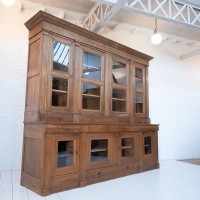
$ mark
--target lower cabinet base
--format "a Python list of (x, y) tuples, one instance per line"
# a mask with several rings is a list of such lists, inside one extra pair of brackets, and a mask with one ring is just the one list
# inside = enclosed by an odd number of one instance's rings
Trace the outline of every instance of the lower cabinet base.
[(22, 185), (28, 188), (41, 195), (42, 196), (46, 196), (51, 194), (54, 193), (85, 186), (105, 181), (109, 180), (126, 176), (135, 174), (158, 168), (159, 164), (152, 161), (149, 165), (147, 161), (145, 161), (143, 167), (144, 171), (141, 171), (139, 164), (118, 166), (114, 167), (110, 167), (103, 169), (99, 169), (86, 171), (86, 177), (84, 180), (80, 180), (80, 175), (76, 174), (75, 176), (74, 174), (74, 179), (70, 178), (66, 175), (67, 176), (58, 176), (52, 177), (51, 183), (52, 183), (50, 187), (45, 188), (44, 186), (40, 188), (41, 184), (39, 180), (31, 176), (24, 173), (22, 175), (21, 181), (21, 185)]
[(158, 168), (158, 142), (157, 137), (158, 125), (65, 125), (43, 124), (25, 124), (24, 134), (23, 153), (21, 180), (21, 184), (26, 187), (43, 196), (62, 191), (74, 188), (83, 187), (87, 185), (146, 171)]

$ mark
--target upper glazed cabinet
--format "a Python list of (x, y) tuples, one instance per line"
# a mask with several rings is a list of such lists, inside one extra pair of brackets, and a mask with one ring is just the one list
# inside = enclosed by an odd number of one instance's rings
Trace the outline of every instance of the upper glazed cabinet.
[[(49, 57), (50, 59), (45, 64), (47, 68), (43, 69), (43, 74), (49, 74), (47, 80), (42, 82), (43, 87), (40, 89), (46, 94), (44, 99), (42, 100), (44, 105), (48, 105), (45, 110), (45, 120), (50, 121), (68, 123), (68, 122), (75, 123), (78, 121), (81, 123), (88, 123), (92, 122), (107, 123), (106, 119), (108, 116), (112, 118), (117, 122), (121, 122), (120, 116), (123, 117), (125, 123), (148, 123), (149, 119), (148, 112), (147, 79), (148, 73), (148, 61), (138, 58), (127, 53), (121, 54), (120, 51), (116, 50), (112, 52), (112, 49), (108, 52), (99, 45), (98, 42), (94, 41), (89, 45), (82, 44), (74, 40), (73, 35), (70, 38), (56, 35), (52, 33), (48, 33), (47, 39), (42, 42), (49, 47), (46, 51), (43, 52), (43, 57)], [(59, 119), (49, 116), (55, 112), (63, 113), (63, 117)], [(97, 47), (92, 46), (93, 42)], [(95, 119), (92, 115), (98, 116)], [(41, 59), (44, 63), (44, 59)]]
[[(136, 124), (140, 123), (145, 124), (149, 124), (148, 103), (148, 64), (151, 57), (147, 55), (124, 46), (105, 38), (102, 40), (101, 36), (88, 32), (83, 29), (80, 36), (80, 31), (78, 31), (70, 24), (62, 26), (71, 26), (65, 29), (60, 36), (59, 30), (53, 28), (53, 25), (46, 24), (48, 31), (37, 32), (31, 30), (31, 25), (27, 23), (27, 26), (30, 31), (29, 56), (29, 62), (26, 110), (34, 113), (35, 119), (27, 114), (26, 121), (35, 121), (61, 123), (111, 123), (127, 123)], [(31, 87), (32, 93), (29, 92)], [(111, 43), (114, 47), (110, 47)], [(58, 113), (62, 114), (58, 117)]]

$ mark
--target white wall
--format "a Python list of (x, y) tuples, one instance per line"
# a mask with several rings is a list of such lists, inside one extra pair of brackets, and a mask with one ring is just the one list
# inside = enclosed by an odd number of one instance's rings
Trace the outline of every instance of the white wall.
[[(105, 36), (155, 57), (150, 63), (149, 73), (150, 87), (150, 115), (152, 123), (160, 124), (159, 139), (159, 153), (160, 159), (176, 159), (200, 157), (200, 126), (198, 126), (200, 109), (200, 68), (198, 64), (200, 61), (200, 55), (181, 61), (171, 56), (164, 47), (156, 47), (151, 44), (145, 34), (138, 34), (132, 35), (125, 31), (120, 30), (115, 32), (108, 32)], [(36, 12), (26, 11), (19, 13), (15, 10), (10, 8), (0, 7), (0, 81), (1, 85), (0, 100), (0, 170), (15, 170), (20, 169), (21, 165), (22, 140), (23, 136), (23, 125), (25, 92), (28, 45), (28, 32), (23, 24)]]
[(26, 74), (27, 66), (28, 42), (28, 32), (24, 25), (24, 24), (33, 14), (32, 12), (28, 12), (18, 13), (17, 10), (10, 8), (4, 8), (0, 7), (0, 86), (1, 84), (0, 91), (0, 170), (13, 170), (21, 168), (22, 137), (23, 139), (23, 119), (24, 115), (25, 95)]

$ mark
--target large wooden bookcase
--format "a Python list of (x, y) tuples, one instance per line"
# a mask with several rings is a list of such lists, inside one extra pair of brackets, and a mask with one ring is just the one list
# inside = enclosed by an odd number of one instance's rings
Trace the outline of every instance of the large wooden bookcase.
[(28, 21), (25, 24), (29, 31), (29, 48), (27, 78), (26, 99), (24, 123), (24, 134), (21, 184), (42, 195), (47, 195), (52, 193), (86, 185), (148, 170), (158, 168), (158, 144), (157, 137), (158, 125), (150, 124), (148, 108), (148, 65), (152, 57), (132, 49), (48, 14), (40, 11)]

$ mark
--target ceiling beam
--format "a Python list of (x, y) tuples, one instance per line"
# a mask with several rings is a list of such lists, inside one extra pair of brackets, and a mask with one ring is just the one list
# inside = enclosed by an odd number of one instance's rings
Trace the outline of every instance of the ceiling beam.
[(179, 57), (180, 59), (181, 60), (191, 57), (195, 55), (200, 54), (200, 48), (196, 49), (192, 51), (182, 55), (182, 56)]
[[(130, 0), (124, 4), (122, 8), (130, 10), (132, 12), (141, 14), (149, 16), (155, 18), (159, 18), (168, 21), (185, 25), (196, 28), (200, 29), (200, 4), (195, 4), (191, 2), (191, 4), (189, 0), (135, 0)], [(115, 5), (115, 0), (91, 0), (97, 2), (98, 2), (102, 4), (106, 4), (110, 6)]]
[(89, 30), (94, 32), (98, 32), (102, 27), (106, 26), (111, 19), (124, 5), (127, 1), (128, 0), (119, 0), (114, 4), (112, 6), (108, 4), (104, 4), (96, 3), (89, 12), (84, 21), (83, 22), (83, 27)]

